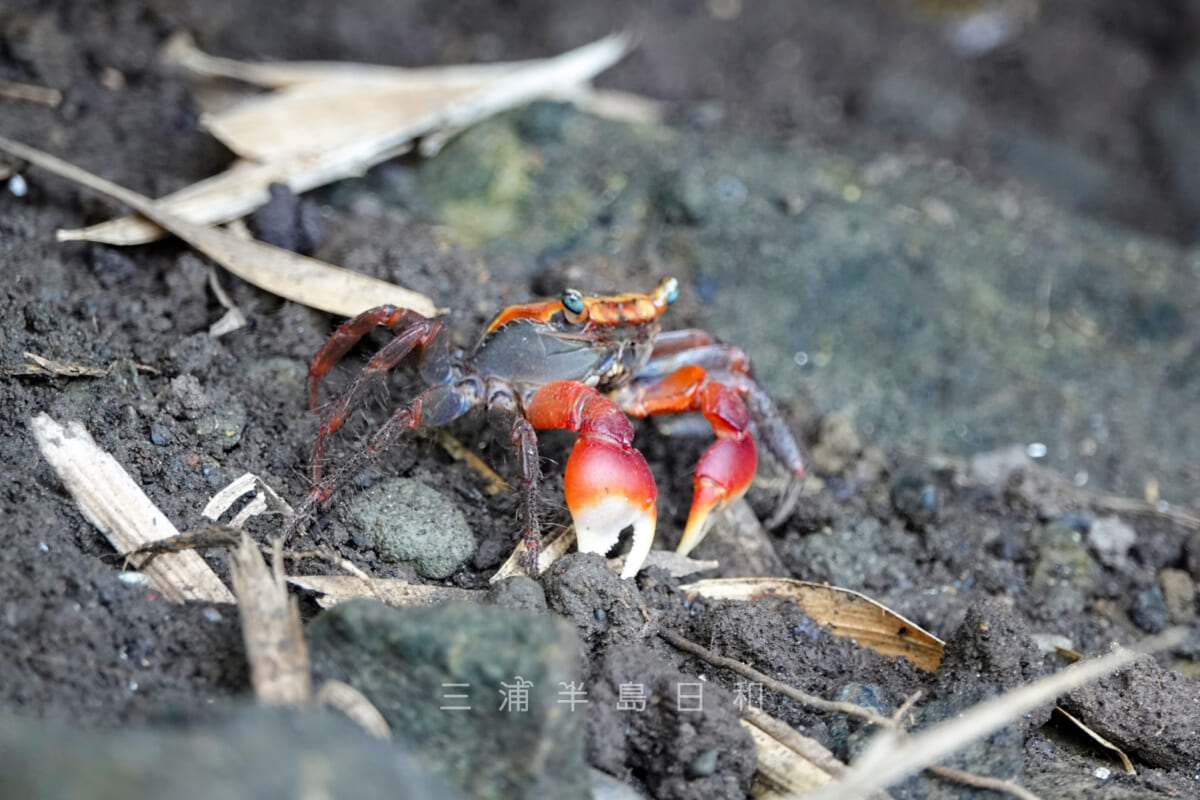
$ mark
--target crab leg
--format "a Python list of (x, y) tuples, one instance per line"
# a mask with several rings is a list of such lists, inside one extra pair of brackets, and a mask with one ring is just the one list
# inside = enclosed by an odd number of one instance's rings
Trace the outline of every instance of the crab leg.
[(525, 405), (526, 418), (537, 428), (565, 428), (580, 433), (565, 469), (565, 496), (575, 524), (579, 550), (604, 554), (614, 546), (625, 527), (633, 525), (633, 543), (620, 577), (631, 578), (640, 570), (649, 552), (655, 533), (657, 492), (652, 474), (641, 453), (632, 446), (633, 426), (615, 403), (588, 385), (575, 381), (557, 381), (542, 386)]
[[(418, 345), (428, 346), (443, 328), (442, 323), (421, 317), (410, 310), (384, 306), (365, 313), (342, 325), (330, 338), (314, 358), (309, 368), (309, 386), (310, 404), (315, 404), (319, 380), (371, 326), (366, 323), (395, 323), (398, 335), (373, 357), (353, 384), (324, 415), (310, 456), (310, 471), (314, 482), (320, 479), (323, 468), (323, 452), (326, 438), (341, 426), (351, 411), (378, 386), (386, 374)], [(381, 313), (390, 309), (396, 313), (381, 317)], [(410, 323), (408, 327), (400, 328), (401, 323), (407, 319)]]
[(387, 304), (366, 311), (340, 325), (317, 352), (310, 363), (308, 375), (308, 396), (310, 408), (316, 410), (318, 403), (319, 379), (342, 359), (350, 349), (377, 325), (385, 325), (398, 335), (414, 329), (420, 330), (416, 337), (427, 343), (442, 325), (408, 309)]
[(621, 395), (622, 409), (634, 416), (695, 411), (702, 413), (711, 425), (717, 437), (699, 460), (693, 476), (694, 496), (686, 526), (676, 552), (686, 555), (704, 538), (712, 510), (722, 508), (746, 492), (754, 476), (757, 464), (757, 451), (749, 429), (750, 413), (736, 390), (711, 378), (702, 366), (691, 364), (678, 369), (662, 379), (641, 385)]

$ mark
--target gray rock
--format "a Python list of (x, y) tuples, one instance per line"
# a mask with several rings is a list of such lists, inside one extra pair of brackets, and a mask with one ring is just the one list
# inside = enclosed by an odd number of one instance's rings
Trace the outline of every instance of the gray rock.
[(1196, 147), (1195, 132), (1200, 125), (1200, 59), (1196, 59), (1182, 71), (1182, 78), (1174, 89), (1166, 94), (1154, 107), (1150, 116), (1152, 130), (1169, 167), (1164, 171), (1171, 179), (1176, 199), (1186, 211), (1191, 221), (1193, 240), (1200, 240), (1200, 151)]
[(1031, 594), (1044, 596), (1044, 602), (1032, 611), (1033, 615), (1045, 621), (1051, 621), (1082, 612), (1085, 603), (1098, 577), (1100, 568), (1092, 559), (1083, 543), (1081, 534), (1058, 521), (1045, 527), (1041, 532), (1037, 546), (1037, 557), (1031, 573)]
[(1161, 632), (1168, 627), (1168, 612), (1163, 593), (1158, 584), (1152, 582), (1146, 584), (1134, 593), (1129, 610), (1130, 619), (1142, 630), (1152, 634)]
[(410, 562), (421, 576), (428, 578), (440, 579), (450, 576), (475, 550), (475, 539), (461, 511), (439, 493), (414, 479), (397, 478), (376, 484), (339, 507), (339, 516), (349, 526), (369, 539), (382, 560)]
[(1126, 565), (1129, 550), (1137, 540), (1137, 533), (1132, 527), (1115, 516), (1095, 518), (1088, 531), (1087, 541), (1101, 562), (1107, 566), (1118, 569)]
[(0, 795), (7, 798), (73, 798), (77, 800), (148, 800), (168, 797), (177, 800), (245, 799), (300, 797), (313, 795), (385, 800), (401, 796), (415, 800), (451, 800), (455, 796), (398, 746), (374, 738), (342, 718), (329, 714), (246, 707), (184, 727), (138, 727), (92, 731), (11, 716), (0, 717), (0, 775), (5, 776)]
[(1200, 713), (1196, 700), (1200, 695), (1200, 680), (1162, 668), (1151, 656), (1141, 656), (1129, 665), (1073, 691), (1060, 700), (1063, 707), (1132, 757), (1160, 767), (1193, 769), (1200, 760)]
[[(324, 613), (306, 628), (315, 680), (340, 679), (360, 690), (383, 714), (397, 739), (437, 770), (443, 779), (471, 798), (588, 798), (589, 785), (582, 738), (586, 706), (572, 710), (563, 701), (563, 684), (583, 683), (577, 660), (579, 641), (568, 624), (553, 617), (481, 606), (451, 605), (437, 607), (392, 609), (372, 601), (351, 601)], [(525, 711), (506, 701), (517, 698), (518, 677), (528, 682)], [(466, 694), (466, 698), (448, 698), (448, 694)], [(469, 706), (464, 710), (450, 710), (449, 706)]]
[(830, 413), (821, 420), (817, 444), (812, 448), (812, 459), (814, 468), (819, 472), (826, 474), (840, 474), (848, 470), (863, 449), (861, 440), (848, 420), (840, 414)]
[(1186, 571), (1178, 569), (1168, 568), (1160, 571), (1157, 577), (1157, 581), (1162, 593), (1169, 621), (1177, 625), (1186, 625), (1195, 617), (1196, 596), (1197, 592), (1196, 583)]

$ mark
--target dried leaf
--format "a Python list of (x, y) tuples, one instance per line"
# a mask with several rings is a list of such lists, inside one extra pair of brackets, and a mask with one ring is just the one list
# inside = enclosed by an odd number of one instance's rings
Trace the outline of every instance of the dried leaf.
[[(281, 181), (297, 193), (366, 171), (370, 167), (410, 150), (415, 137), (437, 138), (440, 131), (457, 130), (486, 117), (537, 98), (580, 86), (621, 58), (630, 46), (629, 38), (617, 34), (549, 59), (504, 64), (410, 70), (361, 64), (251, 64), (212, 58), (186, 46), (175, 51), (174, 58), (206, 74), (235, 74), (240, 78), (288, 88), (258, 97), (219, 114), (205, 115), (201, 121), (232, 150), (260, 163), (240, 166), (162, 199), (159, 207), (195, 224), (217, 224), (247, 213), (268, 200), (267, 185)], [(162, 231), (136, 218), (127, 217), (82, 229), (59, 232), (59, 239), (83, 239), (114, 244), (132, 244), (154, 240)]]
[(128, 205), (170, 231), (241, 278), (276, 295), (331, 313), (352, 316), (372, 307), (387, 303), (408, 308), (427, 316), (436, 315), (437, 309), (429, 298), (401, 287), (258, 241), (246, 241), (221, 230), (193, 224), (160, 208), (156, 202), (29, 146), (0, 137), (0, 149)]
[(288, 576), (287, 581), (301, 588), (320, 593), (316, 602), (325, 609), (345, 601), (361, 597), (374, 598), (392, 606), (420, 606), (433, 605), (453, 601), (477, 601), (483, 596), (483, 591), (433, 585), (415, 584), (401, 579), (364, 577), (339, 575), (335, 576)]
[(275, 544), (272, 568), (268, 568), (257, 545), (247, 534), (243, 534), (240, 545), (234, 552), (230, 568), (241, 617), (243, 636), (256, 696), (260, 703), (275, 705), (299, 705), (307, 703), (312, 697), (310, 670), (297, 601), (289, 596), (282, 570), (282, 553), (279, 540)]
[[(566, 554), (575, 542), (575, 528), (571, 526), (563, 530), (555, 539), (544, 542), (538, 557), (537, 573), (543, 572), (560, 557)], [(488, 580), (491, 585), (509, 577), (527, 574), (523, 564), (526, 549), (522, 539), (510, 555), (493, 576)]]
[[(825, 753), (829, 759), (837, 760), (817, 742), (802, 736), (785, 724), (758, 709), (747, 707), (745, 718), (739, 721), (750, 733), (754, 741), (757, 758), (757, 766), (751, 791), (752, 796), (761, 800), (783, 798), (815, 789), (832, 781), (835, 774), (807, 757), (814, 747)], [(793, 746), (798, 738), (812, 746), (799, 749)], [(791, 732), (780, 737), (781, 730), (779, 726)]]
[(711, 599), (748, 601), (771, 597), (794, 601), (811, 617), (820, 624), (830, 626), (830, 632), (838, 636), (851, 639), (863, 646), (890, 657), (907, 657), (919, 668), (934, 672), (940, 663), (943, 645), (941, 640), (871, 598), (848, 589), (785, 578), (725, 578), (704, 580), (681, 586), (681, 590)]
[(1056, 705), (1054, 710), (1064, 716), (1082, 732), (1101, 746), (1115, 753), (1120, 760), (1126, 773), (1133, 776), (1137, 774), (1128, 756), (1117, 746), (1105, 738), (1060, 706)]
[[(104, 534), (119, 553), (129, 553), (151, 543), (179, 535), (178, 530), (154, 504), (113, 457), (99, 447), (81, 423), (71, 422), (65, 428), (42, 412), (31, 420), (30, 424), (42, 455), (54, 468), (86, 518)], [(160, 555), (146, 566), (145, 573), (154, 588), (170, 601), (179, 603), (189, 600), (228, 603), (234, 602), (233, 596), (199, 554), (189, 551)]]

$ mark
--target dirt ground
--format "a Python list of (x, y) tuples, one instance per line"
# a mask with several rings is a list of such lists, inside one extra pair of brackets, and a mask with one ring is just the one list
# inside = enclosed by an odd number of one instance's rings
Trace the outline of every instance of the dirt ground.
[[(192, 3), (164, 0), (145, 4), (17, 2), (0, 9), (0, 78), (58, 87), (65, 95), (58, 109), (0, 99), (0, 133), (46, 149), (138, 191), (157, 196), (220, 170), (230, 155), (198, 129), (186, 81), (159, 68), (155, 53), (170, 33), (187, 28), (208, 52), (235, 57), (336, 58), (408, 65), (540, 56), (575, 46), (626, 20), (643, 32), (643, 46), (599, 83), (669, 100), (673, 122), (699, 136), (809, 137), (849, 149), (919, 146), (971, 166), (989, 181), (1027, 180), (1052, 196), (1070, 183), (1040, 184), (1032, 166), (972, 147), (991, 119), (1016, 119), (1061, 151), (1078, 155), (1127, 192), (1080, 197), (1077, 209), (1186, 242), (1198, 228), (1162, 178), (1170, 163), (1139, 117), (1157, 87), (1171, 87), (1200, 30), (1200, 9), (1181, 0), (1130, 21), (1115, 1), (1046, 6), (1016, 42), (962, 63), (944, 48), (949, 3), (788, 2), (753, 4), (381, 3)], [(1189, 641), (1062, 703), (1127, 750), (1139, 773), (1126, 777), (1114, 758), (1043, 709), (955, 763), (987, 774), (1014, 775), (1045, 797), (1190, 797), (1200, 779), (1199, 625), (1200, 531), (1145, 508), (1121, 517), (1138, 535), (1129, 543), (1112, 512), (1011, 457), (994, 472), (878, 451), (798, 396), (785, 400), (787, 418), (822, 473), (758, 561), (773, 572), (867, 592), (948, 641), (945, 665), (933, 676), (830, 636), (792, 607), (685, 602), (674, 580), (654, 572), (630, 590), (603, 588), (574, 606), (563, 600), (564, 571), (595, 569), (577, 557), (545, 583), (550, 605), (573, 619), (587, 647), (589, 677), (609, 691), (644, 661), (714, 680), (732, 693), (736, 679), (639, 632), (642, 620), (598, 624), (592, 608), (611, 607), (610, 589), (666, 626), (809, 692), (890, 710), (917, 688), (926, 724), (1067, 663), (1053, 648), (1062, 641), (1089, 655), (1180, 623), (1192, 629)], [(37, 170), (23, 170), (28, 193), (0, 195), (0, 470), (5, 546), (0, 552), (0, 711), (104, 729), (180, 713), (247, 694), (249, 681), (236, 612), (200, 604), (173, 606), (144, 587), (126, 583), (105, 539), (83, 518), (37, 451), (27, 423), (39, 412), (82, 422), (180, 528), (196, 525), (207, 498), (244, 472), (256, 473), (291, 500), (307, 492), (305, 462), (317, 424), (305, 404), (305, 364), (334, 326), (331, 316), (277, 299), (224, 274), (219, 280), (252, 324), (218, 339), (205, 332), (223, 310), (208, 287), (209, 265), (175, 241), (128, 249), (54, 242), (54, 230), (107, 219), (111, 206)], [(314, 255), (453, 302), (455, 328), (464, 346), (502, 305), (555, 289), (574, 261), (550, 269), (510, 259), (488, 264), (442, 237), (435, 218), (347, 198), (328, 188), (305, 210), (305, 228), (320, 233)], [(444, 583), (480, 589), (516, 541), (515, 495), (484, 496), (479, 474), (420, 437), (390, 453), (355, 481), (360, 489), (397, 474), (435, 486), (461, 509), (478, 543), (473, 556)], [(591, 764), (657, 797), (743, 795), (746, 781), (701, 784), (705, 776), (669, 774), (652, 758), (654, 730), (637, 730), (638, 754), (621, 751), (621, 721), (598, 714), (588, 720)], [(971, 108), (954, 132), (930, 135), (877, 110), (870, 77), (901, 63), (950, 82)], [(692, 465), (705, 445), (695, 438), (665, 439), (643, 424), (638, 439), (660, 486), (660, 540), (670, 546), (686, 515)], [(855, 754), (866, 736), (844, 720), (770, 697), (764, 708), (844, 757)], [(314, 529), (364, 570), (385, 575), (396, 571), (327, 508)], [(564, 461), (570, 438), (548, 434), (542, 503), (547, 526), (566, 524), (561, 477), (548, 465)], [(452, 429), (506, 477), (513, 476), (506, 442), (475, 420)], [(112, 369), (100, 378), (15, 375), (26, 354)], [(963, 788), (917, 778), (893, 790), (896, 797), (968, 796)], [(616, 259), (599, 276), (619, 289), (645, 281), (644, 263)], [(294, 214), (253, 219), (260, 237), (297, 242)], [(1098, 105), (1108, 68), (1137, 77)], [(671, 326), (703, 325), (703, 307), (682, 303)], [(777, 495), (757, 486), (748, 500), (765, 519)], [(799, 64), (785, 83), (763, 63)], [(224, 573), (224, 554), (210, 550), (207, 560)], [(273, 522), (258, 520), (253, 531), (266, 537)], [(667, 274), (672, 253), (654, 269)]]

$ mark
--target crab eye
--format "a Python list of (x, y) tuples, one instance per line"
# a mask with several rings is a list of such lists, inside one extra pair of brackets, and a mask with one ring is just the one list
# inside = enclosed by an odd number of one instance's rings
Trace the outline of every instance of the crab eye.
[(583, 296), (578, 290), (572, 289), (566, 289), (562, 295), (561, 301), (564, 308), (571, 316), (577, 317), (583, 314), (585, 306)]
[(674, 303), (678, 297), (679, 291), (678, 281), (674, 278), (668, 278), (663, 283), (663, 292), (667, 305)]

